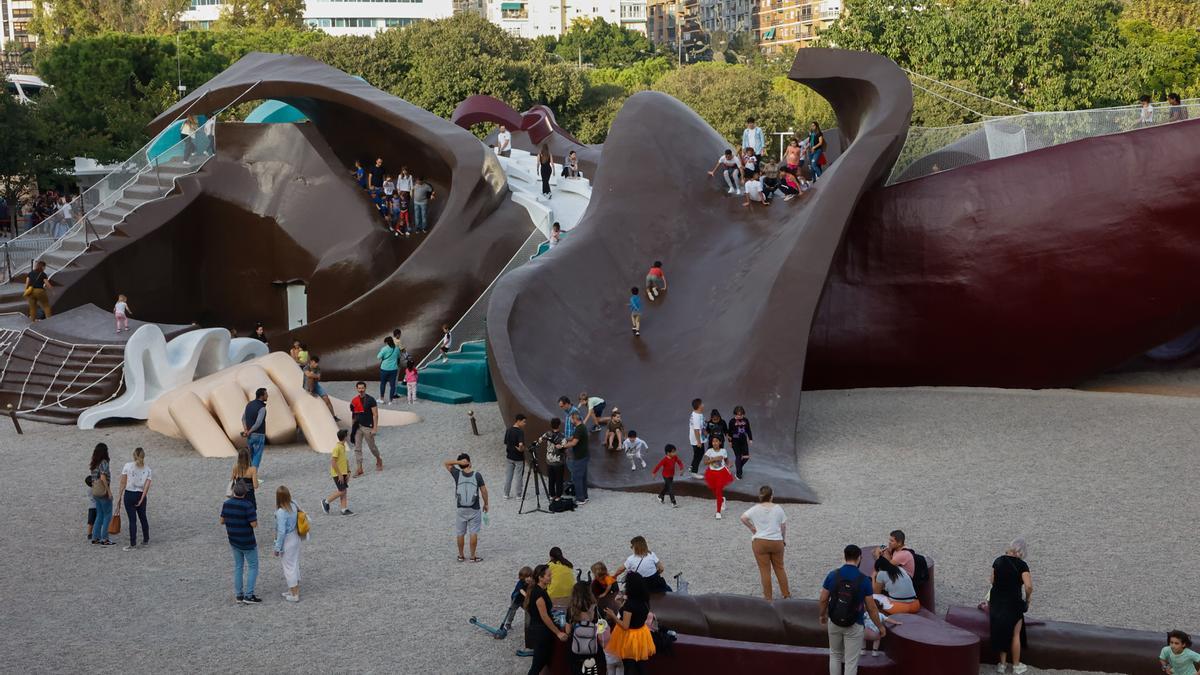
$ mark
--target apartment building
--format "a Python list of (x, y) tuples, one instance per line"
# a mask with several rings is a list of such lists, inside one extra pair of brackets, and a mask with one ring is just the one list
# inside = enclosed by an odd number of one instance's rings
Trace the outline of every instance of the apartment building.
[(601, 18), (608, 22), (645, 34), (647, 33), (647, 0), (487, 0), (486, 18), (511, 34), (519, 37), (533, 38), (545, 35), (560, 36), (577, 19)]
[(28, 33), (28, 25), (33, 15), (33, 0), (0, 0), (0, 50), (8, 49), (13, 51), (17, 51), (32, 46), (36, 43), (36, 37)]
[(753, 27), (757, 44), (763, 51), (778, 51), (805, 46), (816, 38), (819, 31), (829, 26), (840, 16), (842, 7), (841, 0), (755, 0), (756, 4), (753, 14)]
[(710, 34), (717, 31), (723, 32), (730, 36), (753, 30), (753, 19), (756, 8), (756, 0), (699, 0), (699, 22), (702, 29)]
[[(304, 20), (308, 25), (334, 35), (370, 35), (382, 29), (406, 26), (416, 21), (449, 17), (455, 10), (455, 0), (309, 0), (305, 6)], [(186, 25), (197, 28), (208, 28), (218, 19), (222, 5), (222, 0), (192, 0), (189, 10), (180, 17)]]

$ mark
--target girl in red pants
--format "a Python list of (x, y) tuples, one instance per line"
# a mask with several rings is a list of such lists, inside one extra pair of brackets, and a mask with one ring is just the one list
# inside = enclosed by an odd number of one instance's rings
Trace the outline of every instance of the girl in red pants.
[(716, 500), (716, 519), (721, 519), (726, 503), (722, 492), (734, 479), (728, 467), (728, 452), (723, 448), (724, 439), (718, 436), (714, 436), (710, 439), (710, 446), (704, 454), (703, 462), (706, 466), (705, 482), (713, 493)]

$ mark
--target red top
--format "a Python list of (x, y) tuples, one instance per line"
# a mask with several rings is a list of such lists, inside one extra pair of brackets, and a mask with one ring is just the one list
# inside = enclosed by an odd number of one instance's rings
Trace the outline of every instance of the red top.
[(653, 276), (661, 278), (664, 276), (663, 271), (661, 267), (651, 267), (648, 272), (648, 276)]
[(657, 473), (661, 470), (663, 478), (673, 478), (675, 474), (676, 464), (680, 469), (684, 469), (684, 465), (677, 455), (675, 456), (666, 456), (656, 465), (652, 471), (652, 475)]

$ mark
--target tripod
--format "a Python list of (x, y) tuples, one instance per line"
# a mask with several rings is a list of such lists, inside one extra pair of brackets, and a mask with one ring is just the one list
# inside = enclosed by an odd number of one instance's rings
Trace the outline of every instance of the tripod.
[[(550, 496), (545, 477), (539, 472), (536, 451), (537, 443), (529, 451), (527, 458), (525, 479), (518, 511), (518, 515), (533, 512), (552, 513), (542, 507), (540, 496), (544, 493)], [(535, 506), (527, 512), (523, 510), (531, 480), (533, 482), (535, 498)]]

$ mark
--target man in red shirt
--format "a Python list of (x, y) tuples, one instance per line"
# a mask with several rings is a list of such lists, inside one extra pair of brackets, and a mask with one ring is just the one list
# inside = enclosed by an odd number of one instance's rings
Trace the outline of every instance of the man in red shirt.
[(375, 442), (375, 434), (378, 427), (378, 409), (376, 400), (366, 392), (366, 384), (361, 381), (356, 383), (356, 387), (358, 394), (350, 403), (353, 420), (354, 449), (356, 464), (356, 476), (362, 476), (363, 472), (361, 447), (364, 439), (376, 460), (376, 471), (382, 471), (383, 467), (382, 459)]
[(672, 486), (676, 470), (682, 470), (685, 464), (677, 457), (675, 445), (669, 444), (665, 445), (665, 457), (656, 465), (652, 471), (652, 475), (656, 474), (661, 471), (664, 482), (664, 485), (658, 496), (659, 502), (665, 504), (664, 496), (669, 496), (674, 508), (679, 508), (672, 491)]

